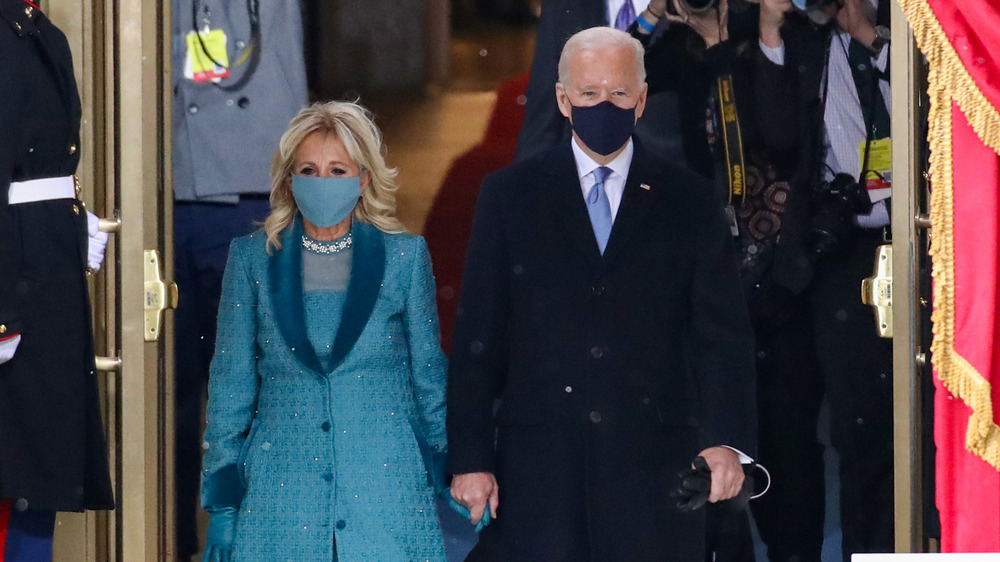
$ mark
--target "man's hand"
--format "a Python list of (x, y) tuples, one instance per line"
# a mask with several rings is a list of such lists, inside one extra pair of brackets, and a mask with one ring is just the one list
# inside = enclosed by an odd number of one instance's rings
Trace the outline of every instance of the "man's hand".
[(745, 478), (737, 453), (731, 449), (724, 447), (716, 446), (704, 450), (698, 455), (705, 459), (711, 471), (711, 490), (709, 494), (709, 502), (713, 503), (733, 498), (740, 492)]
[(100, 269), (104, 259), (106, 247), (109, 237), (108, 233), (100, 231), (99, 226), (99, 218), (91, 212), (87, 210), (88, 230), (88, 269), (92, 272), (96, 272)]
[(859, 41), (862, 45), (869, 46), (874, 42), (876, 35), (873, 21), (869, 20), (869, 15), (866, 11), (867, 0), (844, 0), (841, 8), (836, 15), (836, 21), (838, 26), (844, 31), (848, 33), (855, 39)]
[(763, 44), (769, 47), (780, 47), (782, 44), (782, 39), (780, 33), (780, 28), (783, 24), (785, 19), (785, 14), (791, 9), (792, 5), (790, 0), (760, 0), (760, 10), (759, 25), (760, 39)]
[(686, 9), (684, 3), (680, 0), (671, 0), (677, 15), (666, 12), (665, 18), (669, 21), (686, 25), (692, 28), (704, 40), (706, 48), (710, 48), (721, 42), (729, 40), (728, 31), (728, 0), (719, 0), (719, 8), (700, 12), (691, 12)]
[(651, 0), (648, 5), (647, 9), (653, 17), (662, 18), (666, 15), (667, 3), (670, 0)]
[(488, 506), (492, 520), (497, 518), (498, 498), (498, 484), (493, 474), (486, 472), (478, 472), (454, 475), (451, 485), (451, 493), (455, 500), (470, 510), (470, 522), (474, 525), (478, 524)]

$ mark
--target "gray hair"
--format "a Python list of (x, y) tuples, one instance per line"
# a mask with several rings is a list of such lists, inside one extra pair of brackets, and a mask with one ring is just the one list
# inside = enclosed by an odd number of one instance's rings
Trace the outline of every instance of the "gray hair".
[(559, 82), (565, 86), (569, 78), (569, 61), (578, 53), (585, 50), (599, 50), (612, 47), (619, 47), (630, 48), (634, 51), (636, 68), (640, 82), (645, 82), (646, 74), (644, 63), (644, 49), (641, 43), (626, 32), (603, 26), (597, 26), (579, 31), (568, 39), (563, 48), (558, 65)]

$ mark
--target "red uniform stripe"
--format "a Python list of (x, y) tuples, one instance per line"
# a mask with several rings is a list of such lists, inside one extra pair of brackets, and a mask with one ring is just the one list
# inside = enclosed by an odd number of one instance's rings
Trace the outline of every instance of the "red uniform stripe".
[(8, 529), (13, 501), (11, 500), (0, 500), (0, 562), (4, 562), (5, 557), (4, 553), (5, 549)]

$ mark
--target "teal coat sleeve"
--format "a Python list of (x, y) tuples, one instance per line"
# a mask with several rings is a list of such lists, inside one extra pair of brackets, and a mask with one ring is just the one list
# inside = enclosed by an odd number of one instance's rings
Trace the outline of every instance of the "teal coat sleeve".
[(254, 418), (260, 384), (256, 366), (256, 346), (257, 294), (254, 288), (255, 282), (249, 271), (245, 254), (249, 249), (240, 247), (259, 238), (255, 236), (236, 240), (231, 244), (229, 256), (223, 279), (215, 353), (210, 367), (209, 396), (206, 416), (207, 422), (203, 444), (202, 503), (205, 508), (238, 506), (242, 498), (240, 457)]
[(443, 471), (443, 455), (447, 449), (445, 425), (446, 410), (445, 397), (447, 363), (440, 346), (440, 329), (435, 298), (435, 287), (430, 256), (423, 237), (414, 237), (415, 253), (405, 313), (404, 324), (411, 357), (411, 376), (420, 432), (430, 450), (430, 457), (426, 459), (428, 472)]

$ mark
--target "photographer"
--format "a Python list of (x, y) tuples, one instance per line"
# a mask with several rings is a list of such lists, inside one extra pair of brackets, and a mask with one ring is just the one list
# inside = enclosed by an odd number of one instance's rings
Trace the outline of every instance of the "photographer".
[[(740, 261), (741, 277), (755, 331), (758, 410), (763, 419), (780, 415), (782, 399), (812, 390), (798, 386), (800, 381), (820, 378), (805, 294), (795, 294), (773, 280), (773, 264), (789, 251), (784, 244), (785, 203), (789, 199), (796, 158), (795, 150), (774, 150), (764, 145), (761, 130), (770, 124), (760, 124), (756, 100), (755, 67), (761, 55), (758, 45), (758, 7), (734, 0), (653, 0), (638, 22), (634, 32), (648, 47), (645, 63), (651, 94), (668, 88), (678, 92), (687, 166), (714, 178), (726, 206)], [(728, 513), (709, 507), (709, 551), (707, 559), (725, 561), (754, 559), (745, 513)], [(822, 456), (815, 441), (814, 422), (811, 451), (819, 462), (798, 476), (808, 484), (804, 490), (786, 489), (781, 493), (813, 496), (803, 499), (818, 506), (822, 517)], [(814, 538), (817, 545), (822, 541), (821, 525)], [(794, 425), (782, 429), (795, 432)], [(780, 492), (776, 486), (768, 495)], [(767, 467), (767, 458), (758, 460)]]
[(888, 56), (888, 28), (875, 24), (885, 15), (872, 0), (795, 0), (795, 7), (787, 0), (761, 0), (759, 26), (761, 55), (755, 69), (762, 138), (771, 149), (796, 153), (795, 173), (786, 208), (781, 244), (787, 249), (775, 257), (771, 278), (792, 293), (810, 293), (810, 312), (821, 376), (804, 371), (783, 391), (772, 389), (769, 403), (761, 404), (761, 459), (774, 475), (774, 490), (751, 507), (772, 560), (820, 560), (823, 524), (822, 483), (814, 478), (822, 469), (822, 453), (816, 437), (818, 412), (824, 396), (829, 404), (831, 441), (840, 458), (842, 552), (846, 561), (855, 552), (891, 552), (893, 548), (892, 377), (891, 342), (878, 337), (873, 313), (859, 301), (860, 281), (871, 274), (876, 247), (888, 240), (890, 175)]

